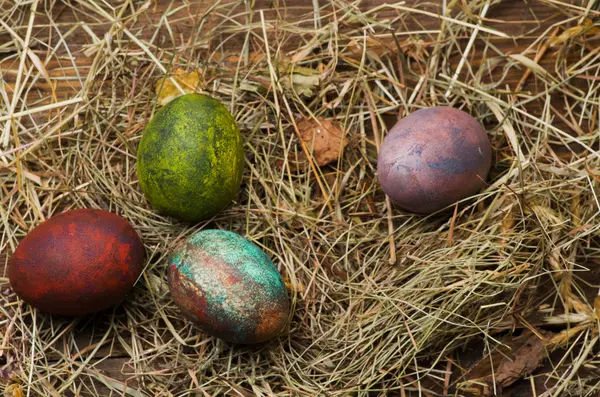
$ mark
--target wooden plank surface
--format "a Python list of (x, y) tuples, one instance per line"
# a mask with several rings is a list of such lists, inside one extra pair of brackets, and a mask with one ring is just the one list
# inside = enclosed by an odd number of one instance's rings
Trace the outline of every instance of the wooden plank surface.
[[(507, 0), (491, 7), (486, 19), (486, 26), (508, 33), (512, 36), (522, 36), (518, 40), (498, 38), (490, 39), (496, 49), (485, 48), (481, 41), (475, 41), (474, 48), (469, 57), (471, 65), (476, 66), (493, 51), (506, 54), (522, 54), (537, 37), (564, 18), (561, 9), (540, 1), (527, 1)], [(73, 28), (77, 32), (68, 36), (69, 49), (77, 55), (73, 62), (65, 58), (53, 59), (47, 63), (46, 68), (54, 84), (55, 102), (68, 99), (81, 89), (81, 84), (92, 64), (94, 56), (81, 53), (92, 44), (92, 36), (83, 29), (76, 27), (84, 23), (98, 37), (103, 37), (108, 24), (97, 24), (92, 9), (83, 13), (74, 9), (65, 3), (60, 3), (51, 11), (63, 35)], [(192, 6), (176, 13), (182, 19), (171, 26), (178, 39), (186, 40), (193, 34), (198, 17), (211, 5), (213, 1), (198, 1)], [(20, 59), (8, 46), (0, 55), (0, 72), (9, 96), (17, 78)], [(113, 379), (131, 383), (121, 369), (128, 360), (127, 352), (117, 348), (111, 358), (101, 361), (96, 367), (98, 371)], [(287, 6), (278, 11), (287, 18), (305, 18), (310, 22), (312, 10), (311, 2), (303, 0), (286, 1)], [(398, 32), (414, 29), (438, 29), (440, 25), (439, 19), (421, 15), (405, 27), (399, 27)], [(40, 94), (28, 96), (33, 103), (40, 98), (49, 98), (51, 85), (43, 79), (38, 79), (30, 89), (34, 92), (39, 89)], [(154, 4), (147, 24), (156, 24), (172, 2), (160, 0)], [(523, 78), (526, 68), (513, 68), (505, 79), (505, 85), (514, 89)], [(540, 61), (541, 67), (551, 72), (556, 68), (553, 51), (549, 51)], [(534, 76), (530, 76), (522, 85), (522, 89), (534, 93), (543, 88), (538, 86)], [(262, 9), (269, 13), (277, 12), (271, 0), (257, 0), (255, 9)], [(43, 37), (50, 27), (43, 25), (44, 16), (40, 13), (40, 22), (34, 29), (33, 37)], [(94, 343), (85, 330), (78, 338), (81, 350)], [(372, 9), (387, 2), (383, 0), (363, 0), (360, 5), (365, 9)], [(32, 48), (43, 60), (47, 50), (40, 43), (34, 42)], [(205, 40), (204, 46), (215, 48), (220, 45), (219, 37)], [(152, 40), (153, 29), (147, 29), (138, 38), (145, 41)], [(227, 44), (229, 52), (241, 47), (240, 41), (232, 41)], [(388, 10), (378, 14), (378, 18), (390, 18), (395, 12)], [(10, 253), (6, 251), (0, 254), (0, 267), (2, 267)], [(435, 40), (435, 34), (420, 36), (426, 43)], [(166, 50), (173, 44), (167, 40), (160, 47)], [(458, 39), (463, 47), (468, 41), (468, 37)], [(134, 43), (129, 43), (133, 51), (141, 51)], [(100, 387), (97, 392), (108, 394), (108, 389)], [(408, 0), (407, 6), (420, 2), (417, 0)], [(564, 122), (562, 126), (566, 131), (573, 130)], [(0, 38), (0, 44), (9, 36), (5, 33)], [(532, 59), (535, 54), (535, 49), (526, 55)], [(540, 103), (533, 102), (532, 106), (542, 107)], [(393, 47), (391, 39), (386, 44)], [(177, 16), (171, 16), (171, 20), (177, 20)], [(583, 2), (573, 2), (579, 6)], [(46, 103), (44, 99), (37, 105)], [(458, 64), (458, 54), (455, 59)], [(61, 39), (56, 35), (55, 40)]]
[[(561, 20), (561, 11), (537, 1), (529, 2), (510, 0), (493, 6), (486, 19), (486, 26), (501, 31), (509, 32), (511, 36), (522, 37), (518, 40), (491, 37), (491, 41), (501, 52), (517, 54), (522, 53), (536, 37), (554, 23)], [(84, 78), (92, 64), (93, 55), (89, 56), (78, 52), (92, 44), (90, 35), (80, 29), (76, 33), (68, 36), (69, 49), (77, 54), (74, 64), (65, 59), (53, 59), (45, 66), (49, 74), (55, 81), (57, 94), (59, 99), (67, 98), (81, 88), (77, 82)], [(194, 26), (188, 21), (196, 19), (188, 15), (201, 15), (207, 8), (207, 2), (200, 2), (186, 11), (187, 19), (182, 11), (182, 22), (173, 26), (182, 38), (187, 38), (194, 32)], [(56, 6), (60, 9), (52, 12), (58, 16), (56, 21), (65, 32), (79, 24), (82, 17), (78, 12), (66, 6)], [(397, 32), (400, 38), (407, 31), (428, 29), (434, 30), (439, 28), (439, 20), (428, 16), (419, 15), (405, 26), (399, 28)], [(19, 57), (13, 56), (0, 63), (0, 69), (3, 73), (3, 78), (9, 92), (15, 81), (19, 64)], [(304, 1), (288, 1), (283, 14), (293, 18), (297, 15), (303, 15), (309, 22), (312, 17), (312, 8)], [(481, 60), (486, 58), (481, 43), (476, 43), (469, 58), (471, 65), (478, 66)], [(153, 24), (158, 22), (169, 2), (159, 1), (154, 12), (149, 14)], [(85, 26), (99, 38), (106, 34), (107, 24), (93, 24)], [(516, 85), (523, 75), (514, 69), (507, 77), (506, 82), (510, 85)], [(372, 9), (387, 2), (383, 0), (368, 0), (361, 3), (363, 9)], [(273, 12), (270, 1), (256, 1), (256, 10), (264, 9), (268, 12)], [(226, 47), (228, 51), (234, 51), (243, 45), (239, 40), (229, 40)], [(41, 79), (34, 86), (45, 93), (49, 92), (49, 83)], [(541, 66), (552, 71), (553, 63), (552, 56), (541, 59)], [(153, 31), (147, 28), (138, 38), (145, 41), (152, 39)], [(386, 19), (394, 16), (394, 12), (386, 10), (376, 14), (377, 18)], [(213, 38), (209, 44), (215, 47), (220, 45), (219, 38)], [(425, 39), (435, 40), (435, 34), (421, 35)], [(522, 88), (528, 89), (533, 82), (530, 78)], [(409, 0), (407, 6), (418, 3), (418, 0)], [(168, 43), (160, 46), (166, 50), (172, 44)], [(40, 49), (36, 50), (42, 57), (45, 51)], [(387, 43), (391, 48), (392, 42), (391, 36)], [(212, 54), (213, 59), (219, 54)], [(440, 11), (432, 7), (432, 11)], [(466, 36), (461, 40), (466, 42)]]

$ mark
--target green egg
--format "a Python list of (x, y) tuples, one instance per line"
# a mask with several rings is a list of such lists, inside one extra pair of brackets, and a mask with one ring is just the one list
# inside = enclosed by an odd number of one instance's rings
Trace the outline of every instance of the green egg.
[(224, 105), (212, 97), (198, 94), (186, 94), (171, 101), (156, 113), (144, 131), (137, 151), (137, 171), (142, 191), (150, 204), (160, 212), (188, 222), (198, 221), (212, 217), (226, 207), (237, 195), (241, 184), (244, 164), (243, 142), (238, 128), (232, 116)]
[(169, 259), (168, 274), (168, 282), (172, 297), (185, 316), (189, 318), (207, 333), (231, 342), (249, 344), (262, 342), (280, 334), (288, 320), (290, 308), (286, 286), (278, 270), (265, 253), (257, 246), (238, 234), (221, 230), (204, 230), (191, 236), (173, 252)]

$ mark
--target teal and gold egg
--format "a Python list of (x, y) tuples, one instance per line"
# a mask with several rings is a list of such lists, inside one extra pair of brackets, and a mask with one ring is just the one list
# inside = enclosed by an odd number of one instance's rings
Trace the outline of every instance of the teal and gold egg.
[(231, 342), (249, 344), (262, 342), (280, 334), (285, 327), (289, 316), (290, 306), (286, 287), (280, 273), (266, 254), (256, 245), (236, 233), (220, 230), (205, 230), (192, 235), (170, 255), (168, 270), (168, 282), (173, 300), (185, 315), (207, 333), (214, 336)]

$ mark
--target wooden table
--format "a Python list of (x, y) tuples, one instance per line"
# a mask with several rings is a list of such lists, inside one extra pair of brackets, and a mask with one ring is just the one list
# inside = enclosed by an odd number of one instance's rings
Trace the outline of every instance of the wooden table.
[[(96, 23), (97, 16), (90, 7), (84, 12), (75, 11), (64, 3), (57, 2), (52, 13), (63, 34), (72, 28), (77, 31), (67, 37), (69, 50), (77, 55), (72, 62), (65, 58), (50, 57), (43, 43), (52, 28), (43, 24), (46, 20), (41, 5), (31, 36), (42, 41), (33, 40), (30, 48), (42, 62), (47, 61), (45, 68), (54, 85), (54, 95), (50, 85), (43, 76), (33, 83), (28, 100), (35, 107), (68, 100), (81, 90), (81, 84), (94, 61), (94, 55), (90, 47), (93, 39), (101, 40), (109, 27), (108, 23)], [(553, 1), (539, 1), (504, 0), (491, 6), (485, 20), (485, 27), (510, 34), (511, 38), (494, 37), (490, 41), (496, 49), (485, 48), (482, 40), (475, 40), (468, 56), (471, 67), (477, 67), (483, 58), (489, 60), (491, 52), (505, 56), (515, 55), (534, 60), (541, 68), (549, 73), (556, 73), (556, 54), (554, 49), (544, 49), (543, 44), (528, 48), (540, 35), (558, 35), (577, 21), (565, 24), (564, 7)], [(10, 98), (16, 82), (20, 63), (20, 57), (15, 55), (16, 44), (1, 47), (11, 37), (5, 28), (0, 26), (0, 72)], [(180, 12), (182, 18), (170, 26), (178, 40), (186, 41), (195, 29), (191, 21), (209, 7), (214, 1), (198, 1), (191, 7)], [(507, 89), (528, 91), (534, 94), (544, 87), (538, 86), (538, 81), (526, 64), (519, 68), (511, 68), (504, 81)], [(124, 381), (128, 376), (121, 374), (121, 367), (128, 359), (127, 353), (118, 351), (98, 366), (108, 377)], [(425, 30), (438, 30), (441, 22), (437, 16), (418, 15), (409, 26), (398, 30), (401, 42), (406, 44), (407, 36), (400, 35), (404, 29)], [(286, 10), (281, 6), (280, 11), (286, 18), (299, 18), (310, 14), (314, 11), (310, 0), (288, 0)], [(172, 3), (168, 1), (160, 0), (151, 4), (149, 14), (151, 23), (156, 23)], [(283, 4), (284, 0), (256, 0), (255, 9), (265, 9), (271, 16), (274, 4)], [(571, 120), (566, 116), (557, 120), (557, 126), (570, 133), (576, 133)], [(364, 9), (372, 9), (388, 2), (384, 0), (363, 0), (359, 6)], [(145, 42), (152, 39), (153, 29), (147, 29), (137, 39)], [(133, 38), (128, 36), (130, 50), (138, 53), (142, 51)], [(572, 1), (573, 10), (585, 9), (587, 1)], [(83, 348), (93, 342), (84, 332), (79, 338)], [(532, 112), (541, 112), (543, 101), (535, 101), (531, 103)], [(8, 246), (0, 254), (0, 265), (4, 264), (10, 254)], [(218, 45), (218, 38), (210, 38), (203, 44), (209, 48)], [(393, 17), (394, 11), (387, 10), (378, 14), (378, 18)], [(457, 39), (463, 49), (468, 45), (469, 37)], [(239, 48), (242, 43), (234, 41), (228, 42), (228, 48)], [(35, 119), (42, 122), (48, 112), (38, 112)], [(416, 0), (408, 0), (404, 6), (409, 7), (421, 2)], [(435, 34), (418, 36), (428, 43)], [(394, 43), (391, 39), (381, 41), (393, 49)], [(515, 390), (528, 387), (528, 379), (524, 385), (516, 384)], [(15, 32), (21, 37), (25, 37), (25, 31), (21, 28)], [(434, 13), (439, 11), (439, 7), (424, 8)], [(591, 16), (600, 16), (599, 11), (592, 11)], [(82, 23), (86, 24), (85, 29), (75, 27)], [(463, 70), (459, 77), (459, 81), (466, 76)], [(457, 65), (461, 57), (457, 54), (455, 58)], [(0, 168), (0, 172), (14, 172)], [(578, 57), (576, 53), (568, 57)], [(82, 2), (78, 5), (85, 9)], [(52, 34), (55, 41), (58, 36)], [(538, 53), (541, 59), (536, 59)], [(0, 190), (0, 200), (3, 194)]]

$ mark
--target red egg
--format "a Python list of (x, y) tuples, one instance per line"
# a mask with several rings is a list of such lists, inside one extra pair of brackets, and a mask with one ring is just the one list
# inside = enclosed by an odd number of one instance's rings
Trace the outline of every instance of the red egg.
[(407, 210), (418, 213), (430, 213), (440, 210), (474, 194), (484, 186), (491, 164), (491, 146), (488, 136), (479, 122), (463, 111), (449, 107), (432, 107), (417, 111), (398, 121), (383, 141), (379, 154), (377, 168), (379, 181), (384, 191), (392, 201)]
[(130, 224), (120, 216), (107, 211), (92, 209), (80, 209), (61, 213), (35, 227), (20, 243), (9, 262), (8, 275), (12, 289), (26, 302), (42, 311), (59, 315), (76, 316), (103, 310), (120, 303), (140, 275), (143, 267), (144, 248), (139, 236)]

